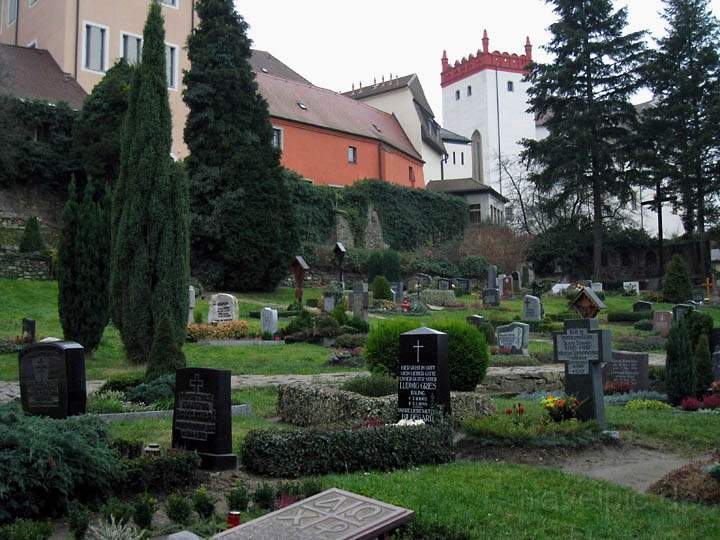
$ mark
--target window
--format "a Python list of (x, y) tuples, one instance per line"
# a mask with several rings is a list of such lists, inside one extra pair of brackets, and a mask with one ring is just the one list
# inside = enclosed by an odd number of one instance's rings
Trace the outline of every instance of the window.
[(508, 81), (507, 84), (507, 88), (508, 92), (514, 92), (514, 82), (512, 81)]
[(143, 40), (141, 36), (131, 34), (123, 33), (121, 47), (122, 45), (121, 54), (122, 58), (131, 64), (136, 64), (140, 62), (142, 57), (142, 48)]
[(107, 28), (93, 24), (85, 23), (84, 64), (85, 69), (97, 72), (105, 72), (107, 61)]
[(170, 45), (166, 45), (166, 70), (167, 74), (168, 88), (175, 89), (177, 86), (177, 47)]
[(414, 168), (411, 166), (409, 166), (409, 179), (411, 183), (414, 183), (415, 181), (415, 177)]
[(455, 99), (458, 100), (460, 99), (460, 91), (458, 90), (456, 90), (455, 95)]
[(461, 165), (464, 165), (464, 152), (461, 152)]
[(7, 24), (9, 26), (15, 22), (17, 17), (18, 8), (18, 4), (19, 0), (8, 0)]
[(472, 94), (472, 86), (467, 86), (467, 96), (471, 96)]
[(161, 0), (161, 3), (167, 6), (177, 8), (178, 6), (178, 1), (180, 0)]
[(272, 141), (273, 147), (277, 149), (282, 150), (283, 146), (283, 131), (281, 128), (277, 128), (273, 127), (273, 137)]
[(33, 7), (37, 2), (39, 0), (28, 0), (28, 5), (29, 7)]
[(357, 148), (349, 145), (348, 150), (348, 162), (354, 164), (358, 163), (357, 162)]
[(474, 204), (469, 206), (469, 219), (471, 224), (482, 224), (481, 204)]
[(453, 158), (453, 165), (457, 164), (456, 163), (456, 152), (453, 152), (452, 156)]

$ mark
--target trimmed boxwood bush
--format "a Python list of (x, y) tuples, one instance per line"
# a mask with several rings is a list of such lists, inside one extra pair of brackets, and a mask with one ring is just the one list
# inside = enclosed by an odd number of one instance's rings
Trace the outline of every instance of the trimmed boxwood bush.
[(196, 484), (198, 480), (197, 470), (200, 464), (200, 457), (194, 452), (178, 451), (172, 450), (157, 456), (150, 456), (123, 461), (123, 470), (122, 481), (115, 487), (118, 491), (128, 494), (132, 494), (148, 492), (153, 493), (166, 493), (174, 490), (188, 487)]
[[(457, 391), (473, 391), (485, 376), (489, 362), (489, 355), (484, 336), (472, 326), (462, 321), (439, 321), (432, 324), (434, 329), (448, 334), (448, 354), (450, 389)], [(414, 329), (420, 326), (417, 322), (403, 320), (382, 322), (370, 332), (365, 350), (366, 361), (369, 369), (376, 373), (388, 373), (397, 377), (400, 334)]]
[(347, 391), (357, 393), (369, 397), (381, 397), (397, 393), (398, 389), (398, 380), (391, 376), (383, 374), (373, 374), (368, 377), (355, 377), (348, 380), (341, 385), (341, 389)]
[(62, 420), (24, 415), (13, 403), (0, 407), (0, 513), (0, 523), (11, 521), (18, 518), (40, 516), (47, 517), (65, 512), (69, 500), (92, 501), (103, 498), (110, 492), (113, 479), (120, 473), (120, 464), (116, 453), (109, 448), (107, 428), (102, 421), (93, 417), (74, 417)]
[(628, 322), (636, 322), (642, 320), (647, 320), (653, 318), (653, 312), (649, 311), (640, 312), (624, 311), (609, 311), (607, 317), (609, 323)]
[(371, 288), (373, 295), (374, 300), (392, 300), (392, 293), (388, 279), (381, 275), (377, 275), (372, 282)]
[(448, 424), (442, 423), (399, 427), (393, 425), (364, 429), (329, 432), (309, 430), (251, 430), (246, 437), (242, 453), (242, 463), (248, 471), (265, 476), (289, 478), (336, 473), (347, 473), (355, 471), (388, 470), (430, 464), (446, 463), (453, 459), (452, 430)]

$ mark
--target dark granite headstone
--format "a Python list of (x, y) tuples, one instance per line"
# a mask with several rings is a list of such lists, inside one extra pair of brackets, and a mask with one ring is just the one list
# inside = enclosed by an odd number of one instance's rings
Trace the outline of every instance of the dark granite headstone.
[(618, 351), (612, 351), (610, 360), (606, 365), (606, 375), (605, 382), (618, 382), (629, 383), (632, 387), (632, 391), (648, 390), (649, 386), (649, 355), (645, 353)]
[(496, 289), (497, 287), (497, 265), (489, 265), (487, 270), (488, 280), (487, 288)]
[(681, 322), (685, 315), (690, 312), (695, 310), (695, 306), (688, 304), (680, 304), (673, 307), (673, 313), (674, 319), (677, 323)]
[(36, 320), (29, 318), (22, 318), (21, 339), (22, 344), (35, 343), (36, 339)]
[(514, 293), (515, 292), (519, 292), (522, 288), (522, 284), (520, 280), (520, 273), (516, 271), (515, 271), (511, 273), (513, 288)]
[(449, 415), (451, 408), (449, 382), (448, 353), (448, 338), (447, 334), (425, 327), (401, 334), (400, 339), (398, 411), (401, 419), (422, 420), (428, 422), (432, 420), (433, 407), (442, 407), (445, 413)]
[(555, 361), (565, 363), (565, 393), (574, 396), (581, 402), (576, 415), (581, 421), (596, 420), (601, 424), (605, 424), (603, 381), (601, 362), (611, 359), (611, 335), (609, 330), (600, 330), (598, 319), (577, 319), (564, 321), (565, 330), (561, 332), (553, 332), (553, 337)]
[(213, 536), (210, 540), (239, 540), (243, 539), (266, 540), (354, 540), (386, 538), (387, 534), (412, 519), (414, 515), (412, 511), (338, 489), (333, 488)]
[(222, 470), (235, 469), (237, 465), (237, 457), (232, 451), (231, 379), (231, 371), (206, 368), (184, 368), (176, 370), (175, 403), (173, 413), (172, 447), (197, 451), (201, 459), (201, 467), (210, 470)]
[(29, 414), (48, 416), (59, 419), (74, 415), (84, 414), (86, 409), (86, 383), (84, 349), (80, 344), (73, 342), (54, 341), (37, 343), (29, 346), (19, 353), (19, 366), (21, 399), (23, 410)]
[(466, 318), (467, 323), (479, 328), (485, 321), (484, 317), (480, 315), (471, 315)]
[(482, 299), (485, 306), (500, 306), (500, 293), (498, 289), (494, 288), (483, 289), (482, 295)]
[(633, 312), (639, 312), (652, 311), (653, 309), (653, 303), (645, 301), (638, 301), (633, 304)]

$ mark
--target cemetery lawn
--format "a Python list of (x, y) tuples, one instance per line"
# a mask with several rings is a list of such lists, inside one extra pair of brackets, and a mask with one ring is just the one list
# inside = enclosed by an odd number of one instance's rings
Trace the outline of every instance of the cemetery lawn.
[(362, 473), (330, 476), (324, 479), (325, 487), (333, 486), (414, 510), (418, 523), (437, 530), (437, 538), (464, 533), (470, 538), (508, 538), (525, 539), (548, 538), (608, 538), (705, 539), (720, 536), (720, 509), (673, 502), (654, 496), (646, 495), (612, 484), (543, 468), (478, 462), (457, 462), (452, 464), (386, 473)]

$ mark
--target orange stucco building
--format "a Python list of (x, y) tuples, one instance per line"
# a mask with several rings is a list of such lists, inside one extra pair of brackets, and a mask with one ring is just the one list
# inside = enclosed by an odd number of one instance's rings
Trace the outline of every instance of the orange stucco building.
[[(316, 184), (344, 186), (363, 178), (375, 178), (409, 187), (424, 188), (422, 156), (412, 144), (395, 116), (332, 91), (316, 87), (267, 52), (254, 51), (251, 60), (261, 92), (268, 102), (275, 135), (275, 143), (282, 149), (282, 163)], [(0, 0), (0, 44), (46, 49), (63, 72), (74, 78), (87, 93), (91, 92), (107, 70), (121, 57), (133, 63), (141, 57), (142, 33), (150, 0)], [(182, 136), (188, 109), (182, 99), (182, 72), (190, 67), (184, 47), (188, 36), (197, 21), (193, 0), (160, 0), (166, 27), (166, 40), (168, 91), (173, 120), (172, 151), (174, 158), (183, 159), (188, 152)]]

